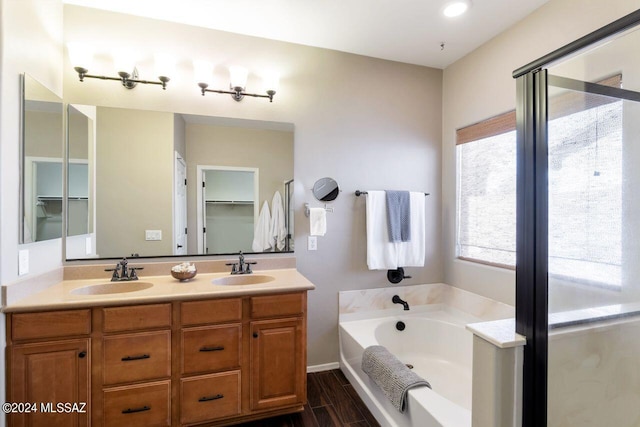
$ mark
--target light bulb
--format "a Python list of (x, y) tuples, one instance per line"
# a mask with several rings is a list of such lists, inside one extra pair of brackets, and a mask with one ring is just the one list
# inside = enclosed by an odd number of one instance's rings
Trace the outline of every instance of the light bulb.
[(83, 43), (79, 42), (71, 42), (67, 44), (67, 48), (71, 65), (74, 67), (78, 67), (88, 69), (90, 69), (92, 65), (93, 55), (93, 51), (91, 47)]
[(266, 92), (270, 91), (277, 92), (279, 85), (279, 75), (274, 72), (268, 72), (263, 74), (263, 81), (264, 91)]
[(136, 65), (134, 53), (130, 50), (126, 49), (118, 49), (112, 53), (115, 68), (117, 72), (121, 72), (132, 73)]
[(211, 62), (204, 60), (194, 60), (193, 62), (194, 72), (194, 76), (197, 83), (211, 83), (213, 66)]
[(175, 75), (176, 66), (174, 58), (170, 55), (163, 53), (156, 53), (154, 56), (154, 62), (156, 74), (157, 76), (166, 77), (170, 77)]
[(234, 66), (229, 67), (231, 86), (234, 89), (240, 88), (240, 90), (244, 90), (246, 86), (247, 81), (248, 71), (246, 68)]

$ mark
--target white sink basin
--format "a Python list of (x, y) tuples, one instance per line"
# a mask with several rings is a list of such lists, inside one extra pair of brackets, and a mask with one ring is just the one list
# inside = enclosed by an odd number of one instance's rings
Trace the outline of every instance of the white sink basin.
[(245, 275), (232, 275), (218, 278), (212, 280), (212, 283), (216, 285), (250, 285), (267, 283), (276, 279), (272, 276), (259, 274), (247, 274)]
[(111, 282), (100, 284), (86, 286), (72, 290), (71, 293), (77, 295), (103, 295), (110, 294), (127, 293), (139, 291), (153, 287), (153, 283), (148, 282), (132, 281), (129, 282), (126, 281), (122, 282)]

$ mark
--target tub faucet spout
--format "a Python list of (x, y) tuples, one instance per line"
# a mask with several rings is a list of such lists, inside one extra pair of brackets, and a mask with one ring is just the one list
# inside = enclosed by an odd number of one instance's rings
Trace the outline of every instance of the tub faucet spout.
[(409, 305), (406, 301), (402, 300), (398, 295), (394, 295), (392, 299), (392, 302), (395, 304), (402, 304), (404, 308), (405, 312), (406, 311), (410, 310)]

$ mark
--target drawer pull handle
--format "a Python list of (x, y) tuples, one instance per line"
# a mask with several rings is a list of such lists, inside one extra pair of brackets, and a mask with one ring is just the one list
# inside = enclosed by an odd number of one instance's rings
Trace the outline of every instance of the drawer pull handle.
[(122, 414), (128, 414), (142, 412), (151, 410), (151, 407), (149, 406), (144, 406), (140, 408), (135, 408), (133, 409), (129, 408), (125, 410), (122, 411)]
[(151, 355), (145, 354), (142, 355), (138, 356), (128, 356), (121, 358), (121, 361), (132, 361), (136, 360), (149, 359)]
[(218, 394), (214, 396), (204, 397), (203, 397), (198, 400), (200, 402), (205, 402), (209, 401), (216, 400), (220, 399), (224, 397), (222, 394)]
[(205, 346), (199, 349), (200, 352), (205, 352), (220, 351), (224, 350), (224, 346)]
[(87, 353), (86, 351), (81, 351), (78, 355), (79, 358), (83, 358), (86, 357)]

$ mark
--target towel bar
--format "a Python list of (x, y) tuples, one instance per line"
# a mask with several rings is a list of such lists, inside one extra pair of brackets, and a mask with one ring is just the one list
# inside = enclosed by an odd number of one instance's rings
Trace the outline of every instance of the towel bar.
[[(309, 203), (305, 203), (305, 216), (308, 217), (310, 216), (310, 207)], [(334, 211), (333, 207), (327, 207), (326, 203), (324, 209), (328, 212), (329, 212), (333, 213)]]
[[(358, 198), (359, 196), (364, 194), (368, 194), (368, 192), (367, 191), (363, 191), (357, 190), (356, 189), (355, 194)], [(426, 196), (430, 195), (430, 193), (424, 193), (425, 197)]]

